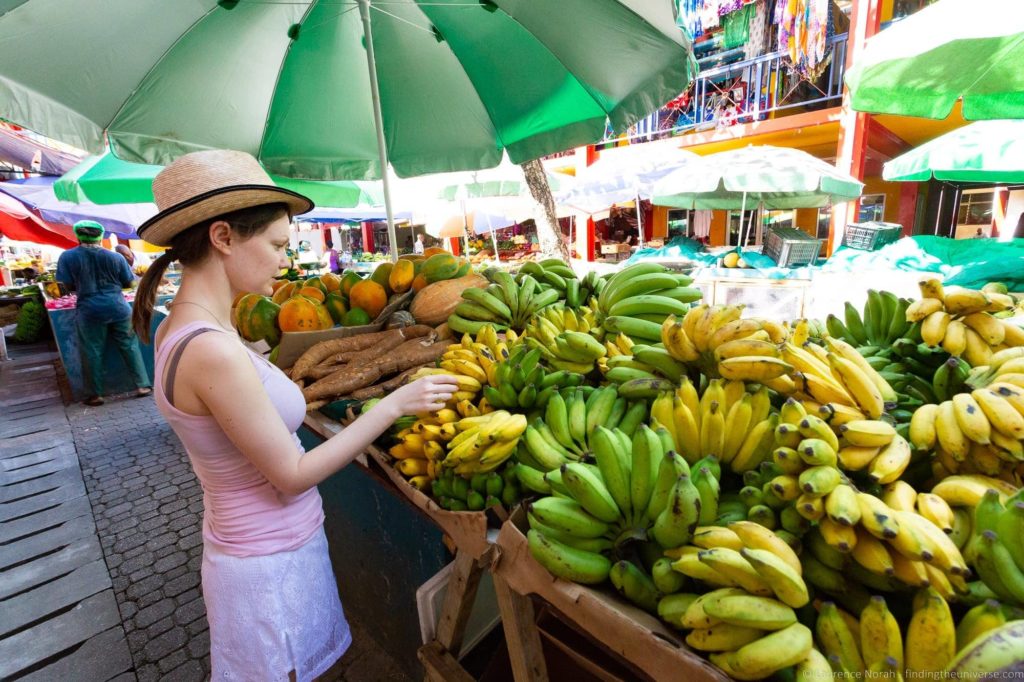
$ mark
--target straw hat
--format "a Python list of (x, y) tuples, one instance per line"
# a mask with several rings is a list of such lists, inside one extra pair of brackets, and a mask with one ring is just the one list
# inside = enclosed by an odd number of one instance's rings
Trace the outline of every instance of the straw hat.
[(248, 153), (229, 150), (205, 150), (184, 155), (163, 169), (152, 181), (153, 193), (159, 213), (138, 227), (138, 234), (143, 240), (158, 246), (168, 246), (175, 235), (203, 221), (238, 210), (273, 203), (286, 203), (292, 215), (298, 215), (309, 211), (315, 206), (311, 200), (295, 192), (276, 186), (257, 160)]

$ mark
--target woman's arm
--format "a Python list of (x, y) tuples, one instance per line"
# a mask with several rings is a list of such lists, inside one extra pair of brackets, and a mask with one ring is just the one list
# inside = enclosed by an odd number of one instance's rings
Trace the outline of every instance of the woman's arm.
[(205, 334), (193, 340), (184, 352), (177, 379), (179, 390), (190, 390), (204, 404), (232, 442), (277, 489), (291, 496), (306, 491), (348, 464), (400, 416), (441, 409), (457, 388), (453, 377), (442, 375), (428, 376), (394, 391), (339, 434), (302, 455), (296, 448), (291, 435), (266, 392), (251, 361), (234, 340), (219, 334)]

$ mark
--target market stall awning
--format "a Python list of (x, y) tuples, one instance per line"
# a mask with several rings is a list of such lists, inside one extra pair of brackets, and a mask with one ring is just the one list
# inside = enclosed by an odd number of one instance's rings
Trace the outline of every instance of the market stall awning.
[(941, 0), (894, 24), (870, 39), (845, 77), (854, 110), (880, 114), (895, 114), (943, 120), (950, 114), (957, 100), (962, 100), (962, 114), (968, 120), (1024, 118), (1024, 3), (1019, 0)]
[(958, 182), (1024, 183), (1024, 120), (995, 120), (976, 122), (936, 138), (884, 164), (883, 179), (890, 181), (927, 181), (933, 178), (941, 181)]
[(95, 220), (102, 223), (108, 231), (125, 238), (137, 238), (135, 230), (137, 226), (156, 213), (155, 204), (124, 204), (101, 206), (89, 203), (73, 203), (59, 200), (54, 194), (52, 187), (52, 178), (39, 178), (26, 182), (16, 181), (0, 182), (0, 192), (16, 199), (38, 213), (40, 217), (49, 222), (71, 225), (80, 220)]
[(81, 156), (73, 154), (50, 147), (40, 142), (20, 134), (15, 130), (0, 123), (0, 160), (24, 169), (49, 175), (61, 175), (77, 165), (81, 160)]
[(15, 241), (29, 242), (54, 246), (65, 249), (71, 248), (77, 245), (77, 241), (71, 233), (70, 228), (63, 228), (49, 225), (12, 197), (0, 193), (0, 234)]

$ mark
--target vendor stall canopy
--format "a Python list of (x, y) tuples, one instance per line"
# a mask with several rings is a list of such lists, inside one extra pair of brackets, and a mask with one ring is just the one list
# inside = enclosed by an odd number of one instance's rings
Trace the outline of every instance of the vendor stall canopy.
[(1024, 120), (992, 120), (973, 123), (938, 137), (886, 163), (883, 170), (883, 179), (890, 181), (926, 181), (933, 179), (950, 182), (1024, 183)]
[[(676, 25), (673, 0), (410, 0), (405, 2), (364, 0), (174, 0), (105, 0), (99, 4), (28, 0), (0, 3), (0, 117), (97, 154), (103, 151), (105, 134), (118, 158), (162, 166), (184, 153), (209, 147), (252, 152), (273, 175), (321, 180), (380, 178), (382, 170), (373, 105), (373, 87), (377, 84), (388, 159), (399, 176), (491, 167), (499, 163), (503, 148), (515, 163), (601, 139), (608, 120), (619, 132), (684, 90), (696, 71), (688, 39)], [(376, 84), (370, 78), (364, 16), (371, 18)]]
[(943, 120), (951, 113), (957, 100), (962, 100), (962, 114), (966, 120), (1015, 119), (1024, 118), (1024, 3), (1019, 0), (940, 0), (934, 4), (888, 28), (867, 41), (866, 47), (845, 77), (854, 110), (880, 114), (894, 114)]

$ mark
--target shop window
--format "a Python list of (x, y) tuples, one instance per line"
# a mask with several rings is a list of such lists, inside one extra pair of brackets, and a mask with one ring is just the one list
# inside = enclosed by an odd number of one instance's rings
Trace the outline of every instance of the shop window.
[(795, 211), (791, 210), (770, 210), (765, 212), (765, 227), (795, 228)]
[(885, 198), (885, 194), (873, 194), (871, 195), (865, 195), (861, 197), (860, 205), (857, 222), (880, 221), (884, 221)]
[(979, 193), (962, 194), (959, 205), (957, 225), (991, 225), (993, 218), (993, 194), (990, 190)]
[(669, 237), (682, 236), (692, 237), (692, 226), (689, 219), (690, 211), (683, 209), (673, 209), (668, 211), (667, 218), (667, 232)]
[(816, 228), (816, 238), (826, 240), (828, 239), (833, 208), (829, 207), (818, 209)]
[[(741, 211), (729, 211), (728, 218), (728, 223), (729, 227), (726, 246), (734, 246), (739, 245), (741, 221)], [(752, 210), (742, 212), (745, 237), (745, 245), (749, 246), (756, 243), (757, 226), (755, 216), (758, 211)]]

